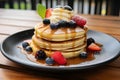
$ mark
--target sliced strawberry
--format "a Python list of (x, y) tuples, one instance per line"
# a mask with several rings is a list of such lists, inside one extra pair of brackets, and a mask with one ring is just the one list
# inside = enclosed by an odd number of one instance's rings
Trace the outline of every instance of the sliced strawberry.
[(48, 8), (46, 11), (46, 13), (45, 18), (49, 18), (51, 15), (53, 9), (52, 8)]
[(101, 51), (101, 48), (97, 45), (95, 43), (91, 43), (88, 47), (88, 50), (95, 51)]
[(55, 60), (54, 61), (60, 65), (65, 65), (67, 62), (66, 58), (64, 58), (64, 57), (60, 51), (55, 51), (51, 57)]

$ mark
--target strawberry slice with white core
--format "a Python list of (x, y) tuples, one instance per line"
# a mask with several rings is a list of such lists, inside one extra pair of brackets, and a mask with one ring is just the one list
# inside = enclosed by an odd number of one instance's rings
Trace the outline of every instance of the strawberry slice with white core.
[(88, 47), (88, 50), (95, 51), (101, 51), (101, 48), (97, 45), (95, 43), (91, 43)]

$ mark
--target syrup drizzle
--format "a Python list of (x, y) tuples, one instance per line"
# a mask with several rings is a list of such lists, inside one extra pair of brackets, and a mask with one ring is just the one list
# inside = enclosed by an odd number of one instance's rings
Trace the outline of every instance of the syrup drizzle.
[(65, 39), (68, 39), (68, 35), (67, 28), (62, 28), (60, 29), (64, 32), (65, 36)]
[[(93, 53), (89, 53), (88, 56), (88, 58), (84, 59), (82, 59), (78, 57), (67, 59), (67, 64), (65, 65), (78, 64), (82, 62), (89, 61), (94, 59), (94, 57)], [(72, 41), (73, 39), (72, 48), (76, 47), (75, 46), (75, 40), (74, 40), (76, 36), (76, 28), (63, 28), (59, 28), (64, 32), (65, 36), (65, 40), (66, 38), (68, 41), (68, 36), (69, 32), (68, 34), (68, 29), (70, 30), (71, 36)], [(40, 24), (39, 26), (41, 26), (37, 28), (39, 29), (42, 28), (44, 29), (40, 32), (41, 37), (45, 34), (42, 34), (46, 31), (47, 32), (46, 30), (50, 30), (50, 32), (47, 37), (49, 40), (52, 40), (53, 35), (54, 35), (57, 30), (58, 29), (51, 30), (53, 29), (48, 29), (51, 27), (48, 25), (44, 25)], [(23, 54), (24, 52), (29, 60), (34, 62), (38, 63), (42, 64), (40, 63), (45, 64), (45, 60), (36, 60), (33, 54), (35, 53), (33, 53), (29, 54), (24, 51)], [(49, 53), (53, 52), (52, 51), (52, 47), (50, 43), (48, 44), (49, 48)], [(53, 66), (60, 66), (58, 64), (54, 64)], [(46, 46), (44, 42), (43, 45), (45, 48), (47, 45)], [(36, 30), (35, 33), (36, 34), (37, 34)], [(44, 26), (46, 28), (43, 28)], [(85, 31), (87, 31), (86, 28)], [(85, 35), (86, 37), (86, 34)]]
[[(67, 60), (67, 64), (64, 66), (67, 66), (79, 64), (83, 62), (90, 61), (94, 59), (95, 59), (94, 54), (95, 53), (88, 52), (88, 57), (84, 59), (80, 58), (81, 57), (68, 58)], [(48, 65), (45, 63), (45, 60), (39, 60), (35, 59), (35, 55), (32, 54), (34, 53), (28, 53), (20, 46), (16, 47), (19, 48), (21, 51), (21, 53), (25, 54), (28, 59), (33, 62), (44, 65)], [(55, 63), (51, 66), (59, 66), (59, 64)]]
[[(76, 35), (75, 29), (77, 28), (72, 28), (74, 29), (71, 28), (70, 30), (72, 34), (71, 37), (72, 39), (75, 39)], [(72, 46), (73, 49), (75, 46), (75, 40), (74, 40)]]
[[(66, 41), (68, 38), (68, 29), (70, 29), (70, 33), (73, 33), (71, 35), (71, 39), (74, 40), (76, 36), (76, 32), (75, 29), (77, 28), (59, 28), (64, 32)], [(40, 35), (42, 36), (43, 34), (46, 30), (50, 30), (50, 34), (48, 34), (47, 39), (48, 37), (50, 41), (51, 40), (53, 36), (57, 30), (58, 29), (52, 29), (54, 30), (50, 29), (47, 29), (51, 27), (49, 25), (45, 25), (47, 26), (39, 24), (42, 26), (41, 28), (44, 26), (45, 28), (41, 31)], [(50, 53), (52, 49), (51, 43), (48, 44), (49, 48)], [(73, 41), (72, 46), (73, 49), (75, 46), (75, 41)], [(43, 46), (46, 47), (47, 45), (46, 46), (43, 42)]]

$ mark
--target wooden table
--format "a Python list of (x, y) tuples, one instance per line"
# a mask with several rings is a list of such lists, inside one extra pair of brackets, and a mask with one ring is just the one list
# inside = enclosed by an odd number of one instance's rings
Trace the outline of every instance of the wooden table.
[[(27, 69), (7, 59), (0, 53), (0, 80), (54, 80), (63, 79), (70, 80), (68, 79), (79, 80), (115, 80), (120, 80), (120, 57), (118, 58), (114, 61), (110, 63), (95, 69), (88, 71), (75, 73), (71, 73), (71, 75), (52, 76), (48, 76), (48, 74), (43, 75), (38, 72), (32, 71), (31, 69)], [(27, 10), (26, 11), (22, 10), (8, 10), (0, 9), (0, 41), (2, 41), (7, 37), (10, 35), (19, 31), (21, 31), (33, 28), (35, 25), (41, 21), (41, 19), (37, 14), (35, 11), (31, 11)], [(101, 16), (95, 15), (97, 16), (87, 15), (80, 15), (87, 18), (87, 25), (89, 26), (88, 28), (92, 30), (95, 30), (103, 32), (115, 37), (116, 38), (120, 41), (120, 17), (106, 16)]]

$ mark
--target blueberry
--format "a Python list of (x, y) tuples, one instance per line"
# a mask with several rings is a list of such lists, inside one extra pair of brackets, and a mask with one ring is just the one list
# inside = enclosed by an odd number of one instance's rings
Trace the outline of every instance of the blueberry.
[(67, 21), (61, 20), (58, 22), (58, 27), (66, 27), (67, 25)]
[(54, 64), (54, 62), (53, 58), (47, 57), (45, 61), (47, 63), (45, 64), (52, 65)]
[(24, 49), (28, 46), (29, 46), (29, 43), (28, 42), (24, 42), (23, 41), (22, 46)]
[(70, 6), (66, 5), (65, 4), (64, 9), (71, 11), (72, 11), (72, 8)]
[(45, 59), (46, 57), (46, 53), (42, 50), (40, 50), (36, 52), (35, 58), (38, 59)]
[(87, 41), (87, 45), (88, 47), (91, 43), (95, 43), (95, 40), (92, 38), (88, 38)]
[(51, 29), (57, 29), (58, 28), (57, 24), (51, 23), (50, 26)]
[(45, 24), (50, 24), (50, 20), (48, 19), (44, 19), (43, 22)]
[(28, 52), (32, 52), (33, 51), (31, 47), (29, 46), (28, 46), (24, 49)]
[(79, 56), (81, 57), (79, 58), (87, 58), (88, 55), (87, 52), (81, 52)]
[(71, 20), (69, 23), (69, 27), (74, 28), (77, 26), (75, 21)]

